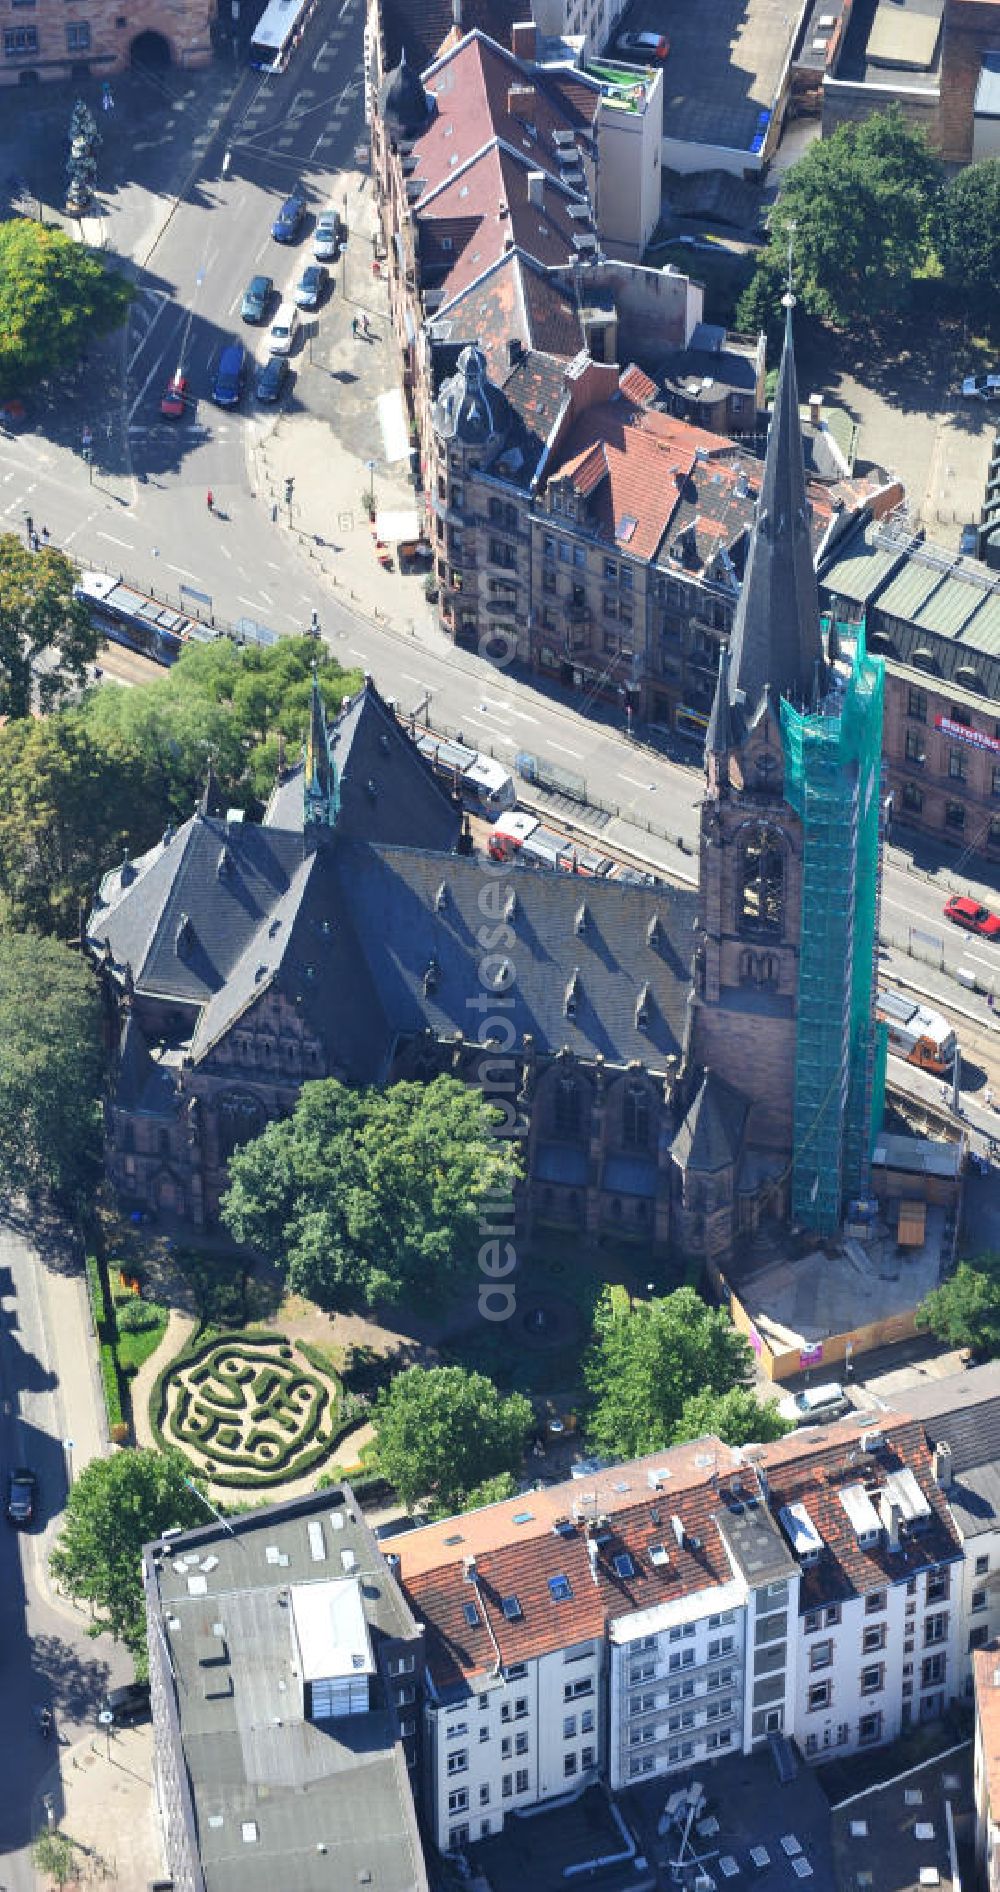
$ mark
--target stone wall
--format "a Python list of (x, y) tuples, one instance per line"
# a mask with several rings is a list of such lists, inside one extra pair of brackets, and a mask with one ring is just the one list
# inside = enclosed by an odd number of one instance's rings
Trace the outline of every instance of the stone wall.
[[(0, 84), (26, 83), (28, 79), (63, 80), (89, 74), (104, 79), (129, 67), (134, 44), (144, 33), (158, 34), (166, 44), (171, 64), (185, 70), (207, 65), (212, 57), (211, 24), (216, 15), (216, 0), (36, 0), (29, 12), (8, 14), (4, 24), (4, 57), (0, 65)], [(11, 50), (7, 35), (17, 30), (22, 35), (16, 50)]]

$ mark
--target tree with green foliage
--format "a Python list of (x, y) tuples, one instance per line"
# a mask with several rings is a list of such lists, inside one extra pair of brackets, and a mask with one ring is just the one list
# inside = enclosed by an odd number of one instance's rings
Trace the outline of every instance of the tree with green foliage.
[(485, 1479), (465, 1494), (463, 1508), (469, 1510), (481, 1508), (504, 1501), (516, 1495), (518, 1490), (518, 1479), (513, 1472), (503, 1471)]
[(908, 123), (895, 103), (887, 112), (842, 125), (828, 138), (816, 139), (787, 174), (769, 223), (769, 241), (737, 310), (737, 326), (751, 332), (763, 327), (773, 333), (781, 320), (780, 302), (786, 280), (789, 239), (793, 242), (795, 292), (806, 311), (840, 326), (866, 322), (907, 305), (914, 275), (927, 259), (943, 176), (942, 166), (921, 129)]
[(752, 1384), (752, 1352), (723, 1311), (710, 1308), (692, 1287), (683, 1287), (661, 1298), (631, 1304), (622, 1290), (605, 1290), (596, 1310), (593, 1342), (584, 1363), (584, 1378), (593, 1402), (586, 1423), (587, 1442), (593, 1450), (618, 1459), (639, 1456), (671, 1444), (678, 1436), (685, 1404), (697, 1394), (721, 1395)]
[(77, 928), (81, 903), (89, 902), (100, 875), (136, 843), (141, 848), (151, 843), (167, 823), (156, 814), (156, 782), (140, 752), (113, 734), (93, 735), (82, 716), (73, 710), (46, 718), (17, 720), (0, 729), (0, 899), (4, 918), (11, 927), (72, 936)]
[(969, 1262), (961, 1262), (954, 1274), (926, 1296), (916, 1310), (915, 1321), (919, 1329), (932, 1331), (940, 1340), (953, 1347), (968, 1347), (984, 1359), (1000, 1355), (1000, 1255), (989, 1252)]
[(50, 1569), (57, 1583), (79, 1603), (88, 1605), (93, 1620), (88, 1633), (95, 1637), (107, 1629), (133, 1653), (137, 1669), (144, 1672), (146, 1656), (144, 1603), (141, 1576), (142, 1547), (173, 1527), (190, 1528), (210, 1521), (186, 1460), (178, 1450), (121, 1450), (111, 1457), (92, 1460), (79, 1475), (69, 1491), (61, 1530), (50, 1558)]
[[(226, 639), (186, 648), (176, 666), (152, 683), (130, 689), (107, 684), (89, 691), (80, 704), (40, 721), (28, 717), (0, 727), (0, 915), (10, 926), (71, 935), (76, 930), (81, 904), (89, 906), (101, 875), (127, 852), (135, 856), (154, 844), (168, 825), (186, 819), (199, 797), (210, 757), (226, 804), (257, 810), (275, 780), (279, 731), (293, 757), (306, 730), (315, 642), (304, 637), (284, 639), (274, 649), (241, 649)], [(321, 663), (318, 674), (330, 713), (361, 680), (331, 660)]]
[[(482, 1496), (503, 1473), (510, 1482), (519, 1470), (532, 1420), (531, 1403), (520, 1393), (503, 1397), (487, 1376), (455, 1366), (427, 1368), (414, 1366), (395, 1377), (390, 1387), (380, 1395), (374, 1413), (378, 1466), (409, 1509), (418, 1498), (430, 1498), (436, 1515), (448, 1515), (467, 1506), (471, 1494), (479, 1492), (478, 1502), (493, 1501)], [(509, 1495), (508, 1481), (492, 1495)]]
[(48, 1875), (59, 1888), (78, 1875), (74, 1846), (71, 1839), (57, 1828), (50, 1829), (46, 1828), (40, 1832), (32, 1847), (33, 1863), (38, 1871)]
[(17, 534), (0, 534), (0, 718), (28, 717), (36, 707), (50, 711), (69, 690), (80, 688), (101, 641), (84, 605), (74, 597), (75, 568), (65, 555), (52, 547), (33, 552)]
[(330, 1310), (405, 1298), (439, 1302), (449, 1285), (473, 1276), (480, 1244), (480, 1207), (493, 1192), (509, 1198), (518, 1165), (511, 1143), (492, 1134), (491, 1114), (477, 1091), (443, 1075), (429, 1084), (402, 1081), (384, 1090), (355, 1091), (330, 1078), (303, 1086), (291, 1117), (273, 1123), (229, 1160), (230, 1187), (221, 1204), (222, 1220), (237, 1241), (256, 1250), (285, 1274), (290, 1288)]
[(0, 224), (0, 398), (16, 395), (55, 372), (75, 364), (91, 341), (122, 326), (136, 291), (120, 273), (109, 270), (95, 254), (54, 226), (21, 217)]
[(94, 1183), (100, 1160), (99, 1093), (103, 1071), (98, 993), (92, 971), (81, 957), (56, 940), (0, 932), (0, 1185), (5, 1193), (48, 1187), (65, 1204)]
[(948, 183), (942, 195), (936, 229), (936, 244), (945, 280), (968, 307), (980, 313), (993, 312), (1000, 298), (1000, 159), (994, 158), (962, 168)]
[(775, 1401), (761, 1402), (752, 1388), (739, 1385), (721, 1393), (705, 1389), (688, 1397), (685, 1401), (675, 1426), (671, 1444), (710, 1435), (735, 1446), (751, 1442), (762, 1443), (779, 1439), (792, 1429), (791, 1423), (781, 1418)]

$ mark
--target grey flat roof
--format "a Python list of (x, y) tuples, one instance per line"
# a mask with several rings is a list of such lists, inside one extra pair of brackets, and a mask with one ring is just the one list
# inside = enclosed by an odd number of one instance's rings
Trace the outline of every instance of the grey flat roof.
[(748, 1583), (754, 1586), (796, 1575), (799, 1567), (789, 1550), (765, 1505), (751, 1502), (738, 1511), (721, 1503), (714, 1514), (720, 1533), (740, 1571)]
[(787, 0), (717, 0), (709, 7), (670, 7), (665, 14), (661, 0), (637, 0), (616, 27), (615, 47), (623, 30), (664, 32), (670, 41), (670, 54), (663, 67), (663, 129), (667, 142), (715, 145), (748, 152), (761, 127), (759, 115), (773, 111), (783, 70), (790, 53), (804, 4), (787, 5)]
[[(418, 1892), (427, 1885), (404, 1754), (380, 1682), (373, 1679), (368, 1711), (314, 1723), (305, 1716), (291, 1599), (314, 1585), (356, 1581), (370, 1637), (414, 1638), (417, 1626), (349, 1492), (329, 1490), (311, 1500), (234, 1520), (236, 1537), (219, 1527), (191, 1532), (146, 1551), (147, 1569), (154, 1565), (161, 1607), (150, 1631), (170, 1660), (182, 1757), (194, 1808), (199, 1853), (207, 1892), (325, 1892), (332, 1886), (368, 1885), (375, 1892)], [(157, 1734), (172, 1733), (168, 1713)]]

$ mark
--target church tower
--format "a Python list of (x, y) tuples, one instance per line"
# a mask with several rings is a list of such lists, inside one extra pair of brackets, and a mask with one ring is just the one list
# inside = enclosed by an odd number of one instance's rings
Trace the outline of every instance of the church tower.
[(760, 1213), (785, 1213), (823, 1233), (840, 1226), (845, 1197), (866, 1194), (873, 1119), (880, 1120), (879, 1071), (872, 1017), (878, 906), (882, 664), (866, 656), (862, 630), (852, 662), (835, 660), (836, 639), (821, 622), (805, 476), (789, 295), (784, 348), (745, 573), (729, 649), (723, 652), (707, 735), (700, 846), (700, 910), (689, 1061), (738, 1089), (748, 1106), (738, 1173), (734, 1178), (733, 1227), (752, 1227)]
[(303, 784), (305, 833), (315, 841), (318, 830), (335, 826), (339, 807), (339, 781), (333, 757), (325, 710), (317, 674), (314, 668), (312, 682), (309, 726), (306, 744)]

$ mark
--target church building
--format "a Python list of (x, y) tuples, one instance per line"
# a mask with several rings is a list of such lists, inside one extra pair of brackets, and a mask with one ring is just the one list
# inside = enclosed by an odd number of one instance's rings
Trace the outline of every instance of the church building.
[(878, 908), (882, 666), (857, 645), (842, 655), (833, 628), (821, 624), (811, 545), (794, 359), (789, 321), (756, 517), (730, 649), (724, 654), (706, 744), (699, 889), (643, 887), (488, 861), (475, 852), (459, 809), (369, 678), (330, 726), (315, 684), (304, 761), (279, 780), (261, 823), (220, 807), (212, 778), (194, 815), (142, 857), (107, 873), (87, 923), (86, 942), (101, 977), (114, 1065), (106, 1110), (107, 1171), (123, 1202), (205, 1227), (217, 1218), (230, 1153), (292, 1107), (303, 1082), (329, 1076), (359, 1087), (451, 1072), (503, 1104), (523, 1143), (525, 1176), (517, 1207), (521, 1236), (548, 1224), (593, 1243), (606, 1234), (723, 1258), (766, 1217), (789, 1217), (824, 1234), (838, 1227), (846, 1201), (864, 1194), (884, 1072), (872, 1016)]

